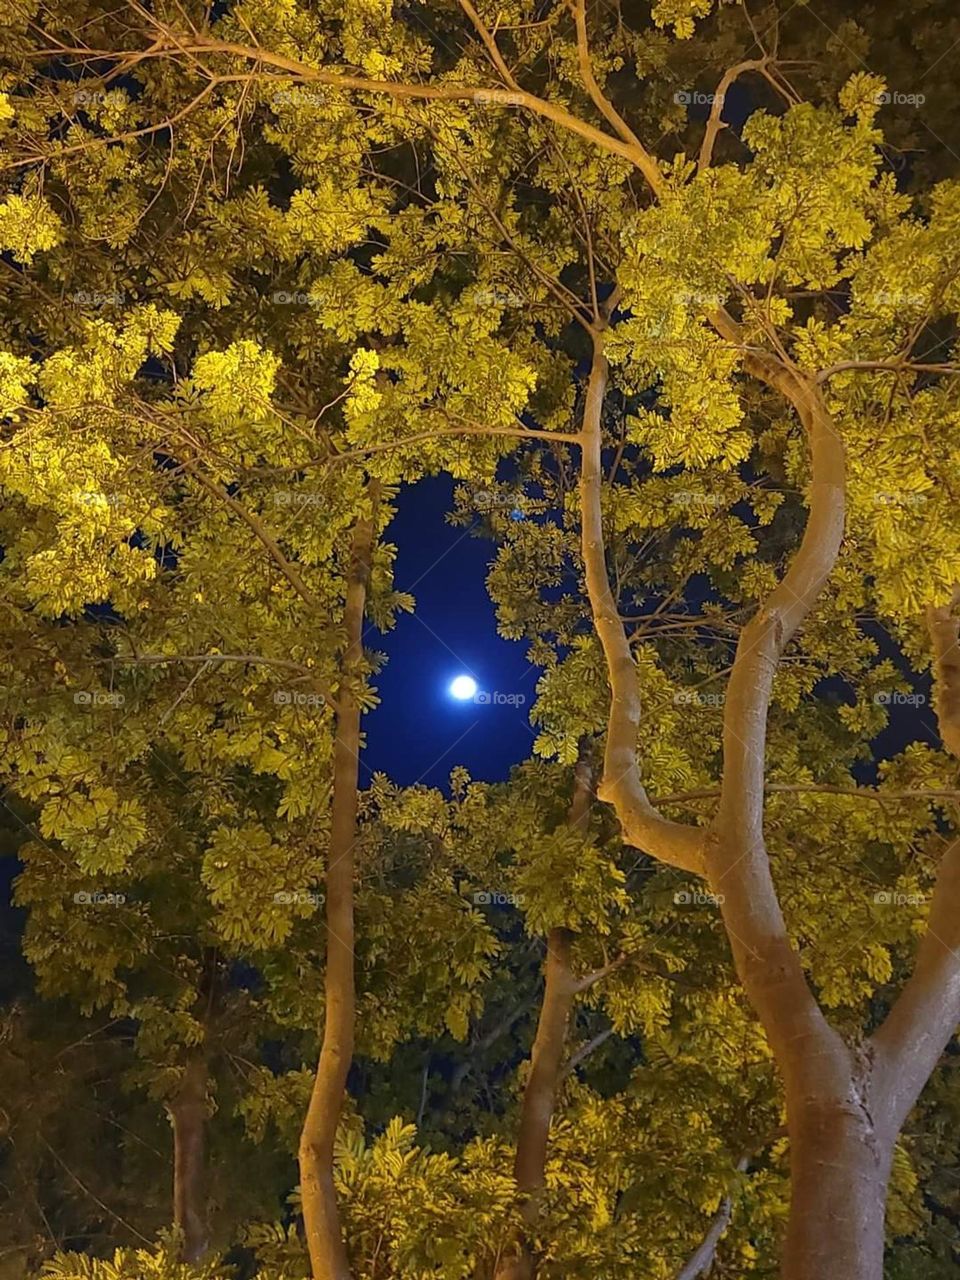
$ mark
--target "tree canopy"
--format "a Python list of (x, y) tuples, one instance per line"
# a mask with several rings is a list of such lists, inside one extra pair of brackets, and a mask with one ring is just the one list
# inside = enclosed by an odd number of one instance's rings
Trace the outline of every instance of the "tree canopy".
[[(0, 457), (4, 705), (0, 745), (16, 909), (5, 931), (21, 959), (3, 993), (0, 1274), (73, 1280), (428, 1280), (456, 1280), (947, 1277), (960, 1261), (956, 1033), (960, 1015), (960, 662), (959, 205), (948, 55), (960, 24), (948, 5), (913, 5), (909, 13), (667, 0), (648, 5), (269, 0), (223, 4), (0, 0)], [(379, 639), (418, 608), (393, 523), (437, 474), (454, 481), (449, 523), (486, 544), (491, 622), (537, 669), (529, 759), (474, 779), (455, 761), (413, 786), (360, 768), (381, 707)]]

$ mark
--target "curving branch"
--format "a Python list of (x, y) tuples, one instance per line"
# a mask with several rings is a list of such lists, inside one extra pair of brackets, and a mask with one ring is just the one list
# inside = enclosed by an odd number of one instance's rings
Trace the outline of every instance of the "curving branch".
[(721, 117), (727, 91), (741, 76), (750, 72), (758, 72), (789, 105), (799, 100), (778, 78), (772, 68), (776, 69), (777, 63), (773, 57), (765, 55), (761, 59), (745, 60), (727, 70), (719, 82), (714, 96), (697, 162), (697, 171), (701, 172), (710, 166), (717, 138), (722, 130), (728, 127)]
[(952, 840), (941, 860), (926, 929), (918, 950), (914, 970), (883, 1024), (872, 1038), (876, 1058), (877, 1098), (885, 1123), (895, 1132), (899, 1130), (960, 1023), (960, 838)]
[(593, 620), (606, 660), (611, 692), (602, 780), (597, 797), (612, 804), (622, 827), (623, 839), (663, 862), (695, 874), (704, 874), (703, 830), (664, 818), (649, 801), (640, 777), (637, 754), (641, 702), (636, 669), (629, 642), (610, 584), (606, 563), (601, 501), (603, 477), (602, 458), (602, 409), (608, 378), (608, 364), (602, 348), (602, 334), (594, 336), (594, 356), (589, 376), (582, 428), (582, 460), (580, 490), (582, 545), (586, 584)]
[[(572, 968), (572, 949), (576, 935), (566, 927), (552, 927), (547, 936), (544, 991), (530, 1062), (530, 1069), (523, 1095), (514, 1163), (514, 1177), (522, 1199), (521, 1213), (524, 1226), (500, 1256), (493, 1280), (529, 1280), (536, 1273), (530, 1238), (541, 1210), (546, 1178), (546, 1166), (550, 1129), (556, 1104), (557, 1091), (563, 1077), (561, 1069), (571, 1011), (579, 990)], [(587, 839), (592, 799), (593, 768), (588, 744), (584, 742), (574, 773), (573, 795), (567, 817), (567, 827)]]
[[(409, 100), (469, 102), (524, 107), (611, 153), (627, 158), (638, 167), (654, 191), (663, 191), (664, 182), (655, 158), (641, 145), (613, 137), (581, 119), (557, 103), (522, 90), (453, 84), (423, 84), (372, 79), (329, 67), (317, 67), (267, 49), (214, 38), (197, 32), (181, 37), (158, 21), (153, 22), (161, 34), (146, 50), (119, 53), (115, 50), (64, 46), (38, 51), (42, 57), (77, 57), (99, 61), (110, 58), (122, 68), (148, 59), (222, 54), (255, 64), (258, 70), (240, 78), (245, 79), (265, 74), (262, 69), (268, 67), (309, 83), (321, 84), (340, 91), (351, 90)], [(104, 138), (81, 144), (80, 149), (90, 145), (101, 145), (113, 139)], [(216, 77), (222, 84), (238, 77)], [(18, 163), (35, 163), (35, 157)]]
[(379, 484), (373, 480), (369, 490), (370, 510), (355, 523), (350, 568), (346, 583), (343, 622), (347, 642), (342, 655), (342, 680), (333, 755), (333, 796), (326, 868), (326, 967), (324, 979), (324, 1019), (319, 1060), (298, 1149), (304, 1229), (313, 1275), (319, 1280), (351, 1280), (352, 1272), (344, 1239), (334, 1180), (335, 1143), (354, 1046), (356, 1017), (354, 883), (359, 794), (359, 761), (362, 705), (356, 685), (361, 676), (363, 660), (363, 627), (375, 540)]
[[(885, 1087), (883, 1097), (889, 1123), (899, 1129), (960, 1022), (960, 838), (955, 838), (947, 847), (940, 864), (932, 898), (926, 932), (921, 940), (913, 973), (873, 1040)], [(960, 761), (960, 621), (949, 606), (933, 606), (927, 610), (927, 624), (933, 652), (935, 706), (941, 738), (948, 751)], [(960, 602), (960, 587), (954, 592), (953, 606)]]
[(494, 35), (485, 25), (470, 0), (459, 0), (460, 6), (471, 22), (484, 45), (493, 64), (506, 84), (513, 90), (519, 91), (520, 87), (507, 66), (501, 54)]
[[(840, 796), (881, 804), (900, 799), (918, 800), (927, 802), (953, 800), (960, 800), (960, 789), (933, 789), (911, 788), (886, 790), (861, 787), (846, 787), (835, 784), (787, 784), (770, 782), (765, 784), (765, 792), (776, 794), (824, 794)], [(721, 790), (718, 786), (658, 796), (656, 802), (658, 806), (682, 804), (699, 800), (719, 798)]]
[[(744, 368), (785, 397), (793, 406), (809, 440), (812, 474), (809, 492), (809, 516), (800, 547), (784, 577), (741, 633), (728, 685), (724, 715), (723, 770), (719, 811), (708, 845), (707, 859), (712, 886), (724, 894), (723, 912), (740, 976), (788, 1077), (806, 1040), (838, 1043), (809, 988), (798, 954), (790, 942), (769, 864), (763, 833), (767, 720), (774, 677), (786, 645), (814, 607), (839, 554), (844, 529), (845, 463), (843, 447), (815, 380), (769, 355), (745, 354)], [(723, 336), (738, 342), (739, 326), (722, 310), (713, 321)]]
[(927, 363), (902, 359), (866, 361), (853, 360), (840, 362), (818, 372), (817, 383), (824, 383), (838, 373), (856, 371), (868, 371), (877, 372), (890, 371), (898, 373), (905, 372), (944, 374), (960, 374), (960, 366), (947, 363)]
[(697, 163), (698, 171), (702, 171), (710, 166), (716, 141), (722, 129), (727, 127), (721, 118), (727, 90), (742, 75), (752, 71), (766, 71), (769, 60), (765, 57), (758, 60), (746, 60), (728, 69), (719, 82), (712, 103)]
[(640, 140), (603, 92), (594, 75), (590, 51), (586, 20), (586, 0), (574, 0), (573, 8), (576, 27), (579, 69), (585, 86), (593, 102), (626, 144), (645, 153), (645, 148)]

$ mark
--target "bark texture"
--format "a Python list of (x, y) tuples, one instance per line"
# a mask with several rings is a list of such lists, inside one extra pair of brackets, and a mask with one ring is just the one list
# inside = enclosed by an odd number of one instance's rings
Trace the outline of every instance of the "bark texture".
[(175, 1227), (182, 1233), (181, 1260), (186, 1263), (195, 1263), (202, 1259), (208, 1244), (204, 1172), (205, 1146), (207, 1063), (202, 1054), (195, 1054), (188, 1059), (177, 1095), (169, 1106), (174, 1142), (173, 1218)]
[(820, 1280), (829, 1275), (851, 1280), (883, 1280), (885, 1233), (885, 1206), (894, 1142), (892, 1133), (880, 1131), (870, 1111), (871, 1082), (869, 1068), (850, 1070), (846, 1095), (832, 1094), (815, 1071), (812, 1094), (798, 1098), (796, 1087), (788, 1091), (788, 1123), (790, 1140), (791, 1205), (782, 1266), (784, 1280)]
[(304, 1227), (314, 1280), (350, 1280), (351, 1273), (334, 1186), (334, 1147), (354, 1042), (355, 1006), (354, 942), (354, 846), (356, 834), (361, 710), (358, 686), (362, 656), (362, 630), (374, 537), (373, 517), (360, 520), (355, 528), (343, 622), (346, 638), (337, 708), (331, 828), (326, 875), (326, 914), (327, 936), (324, 1025), (319, 1063), (299, 1145), (299, 1159)]

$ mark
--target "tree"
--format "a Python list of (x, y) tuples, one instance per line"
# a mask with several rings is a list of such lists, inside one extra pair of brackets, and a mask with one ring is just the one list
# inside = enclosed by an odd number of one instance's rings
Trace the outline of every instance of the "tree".
[[(782, 1274), (796, 1280), (834, 1269), (865, 1280), (882, 1272), (884, 1198), (898, 1132), (956, 1027), (956, 843), (948, 841), (915, 971), (885, 1017), (828, 1018), (853, 992), (836, 997), (803, 940), (804, 913), (784, 913), (777, 887), (790, 884), (765, 821), (766, 747), (805, 722), (797, 700), (820, 679), (842, 680), (852, 705), (833, 714), (838, 736), (879, 729), (886, 669), (856, 626), (864, 609), (922, 666), (919, 618), (928, 617), (942, 743), (955, 742), (958, 544), (949, 504), (957, 482), (949, 432), (956, 406), (950, 351), (956, 307), (956, 187), (944, 182), (915, 210), (880, 171), (879, 78), (857, 72), (833, 101), (803, 102), (772, 48), (724, 73), (695, 154), (668, 162), (643, 142), (667, 96), (650, 69), (670, 65), (667, 39), (602, 12), (592, 29), (582, 5), (541, 15), (521, 6), (502, 30), (465, 3), (442, 10), (435, 41), (358, 4), (341, 28), (305, 8), (278, 14), (259, 6), (219, 19), (153, 16), (136, 9), (121, 38), (108, 19), (77, 36), (71, 12), (48, 47), (73, 67), (135, 78), (146, 94), (114, 99), (64, 142), (45, 140), (62, 103), (46, 82), (38, 108), (43, 146), (21, 129), (13, 162), (29, 171), (46, 160), (83, 209), (77, 173), (141, 153), (139, 140), (217, 117), (236, 144), (264, 108), (276, 113), (275, 144), (306, 180), (280, 214), (255, 193), (241, 212), (283, 256), (293, 234), (318, 250), (309, 286), (320, 323), (356, 354), (342, 442), (382, 484), (412, 479), (430, 465), (488, 474), (506, 441), (549, 438), (578, 450), (581, 557), (592, 632), (576, 653), (600, 694), (609, 686), (602, 799), (614, 807), (626, 841), (664, 865), (705, 880), (720, 903), (738, 973), (778, 1063), (785, 1094), (794, 1193)], [(718, 523), (697, 517), (697, 550), (678, 534), (691, 512), (674, 509), (665, 523), (679, 544), (671, 570), (684, 583), (699, 556), (721, 607), (755, 611), (740, 631), (723, 708), (722, 757), (696, 760), (697, 784), (681, 794), (679, 819), (667, 818), (648, 798), (667, 779), (649, 753), (641, 698), (662, 664), (669, 687), (689, 653), (634, 648), (609, 552), (611, 528), (638, 552), (650, 528), (650, 502), (671, 491), (709, 495)], [(745, 75), (760, 76), (780, 101), (777, 112), (756, 110), (741, 133), (750, 155), (741, 164), (712, 164), (725, 94)], [(6, 199), (3, 234), (22, 257), (54, 248), (61, 231), (54, 208), (29, 184)], [(546, 685), (543, 712), (560, 753), (582, 735), (576, 663), (567, 657)], [(951, 829), (943, 804), (910, 799), (898, 841), (934, 847)], [(231, 367), (263, 368), (261, 354), (236, 347), (194, 370), (194, 383), (214, 399)], [(427, 147), (435, 176), (406, 197), (391, 161), (401, 148)], [(949, 792), (954, 767), (947, 758), (908, 754), (888, 771), (905, 773), (909, 793), (925, 773)], [(799, 745), (779, 786), (838, 787), (866, 805), (850, 774), (790, 781), (789, 766), (815, 765)], [(652, 19), (686, 37), (707, 5), (655, 5)], [(634, 460), (628, 484), (607, 481), (605, 444)], [(343, 1275), (343, 1256), (330, 1226), (319, 1275)], [(120, 208), (144, 209), (139, 174), (120, 179)], [(7, 358), (15, 404), (29, 372), (22, 351)], [(851, 865), (870, 848), (870, 826), (852, 822)], [(334, 179), (308, 167), (335, 150), (349, 159)], [(777, 522), (765, 488), (798, 490)], [(449, 437), (480, 435), (466, 468)], [(746, 488), (759, 490), (755, 522), (736, 510)], [(619, 437), (605, 435), (612, 403), (626, 408)], [(228, 288), (200, 269), (185, 290)], [(874, 957), (874, 989), (884, 986), (891, 965)], [(782, 662), (798, 654), (807, 668), (798, 682)], [(312, 454), (294, 454), (290, 466), (315, 466)], [(315, 100), (276, 101), (301, 89)], [(513, 315), (504, 291), (524, 299)]]

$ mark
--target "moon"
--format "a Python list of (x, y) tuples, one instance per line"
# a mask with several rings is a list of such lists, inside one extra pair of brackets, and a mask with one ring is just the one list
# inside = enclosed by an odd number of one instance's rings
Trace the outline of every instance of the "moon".
[(476, 693), (478, 688), (476, 680), (468, 675), (462, 674), (454, 678), (449, 687), (449, 692), (455, 699), (464, 701), (472, 699)]

